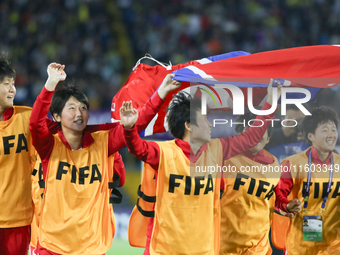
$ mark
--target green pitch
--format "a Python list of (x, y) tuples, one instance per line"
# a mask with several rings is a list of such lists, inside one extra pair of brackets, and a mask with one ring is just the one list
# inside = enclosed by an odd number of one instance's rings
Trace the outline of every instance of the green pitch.
[(107, 255), (142, 255), (144, 251), (144, 249), (142, 248), (131, 247), (127, 241), (119, 238), (119, 239), (114, 238), (116, 239), (113, 239), (113, 243), (109, 251), (104, 254)]

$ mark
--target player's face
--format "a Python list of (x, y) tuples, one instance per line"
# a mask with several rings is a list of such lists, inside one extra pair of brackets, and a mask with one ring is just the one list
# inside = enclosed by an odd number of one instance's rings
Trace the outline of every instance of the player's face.
[(206, 115), (202, 115), (200, 110), (197, 110), (196, 120), (197, 126), (195, 125), (191, 125), (192, 130), (190, 139), (191, 139), (192, 142), (198, 142), (202, 144), (202, 145), (210, 142), (211, 140), (211, 128), (212, 124), (207, 120), (207, 116)]
[(53, 117), (57, 120), (55, 121), (61, 122), (61, 124), (63, 132), (71, 131), (82, 132), (85, 128), (87, 125), (89, 117), (89, 113), (87, 107), (84, 103), (80, 102), (76, 99), (72, 95), (66, 103), (62, 111), (61, 116), (57, 115)]
[(16, 89), (14, 85), (14, 80), (13, 78), (5, 77), (3, 81), (0, 84), (0, 107), (2, 111), (13, 106), (13, 103), (16, 92)]
[(309, 140), (311, 141), (313, 145), (318, 151), (323, 152), (329, 152), (333, 151), (334, 147), (335, 147), (338, 136), (338, 134), (336, 126), (334, 122), (330, 121), (329, 122), (321, 124), (320, 123), (316, 129), (314, 134), (310, 133), (308, 135)]

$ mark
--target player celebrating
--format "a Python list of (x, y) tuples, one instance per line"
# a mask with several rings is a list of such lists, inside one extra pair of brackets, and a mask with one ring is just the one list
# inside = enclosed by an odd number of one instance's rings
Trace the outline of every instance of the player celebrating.
[[(220, 243), (220, 249), (219, 254), (259, 254), (268, 255), (272, 253), (269, 241), (269, 235), (271, 215), (274, 209), (274, 203), (275, 197), (273, 188), (277, 185), (280, 176), (280, 172), (269, 172), (261, 171), (262, 168), (271, 166), (279, 169), (279, 163), (275, 156), (263, 149), (268, 142), (272, 133), (272, 126), (269, 126), (263, 137), (258, 144), (247, 151), (231, 158), (225, 161), (224, 165), (235, 170), (223, 173), (224, 181), (223, 194), (221, 200), (221, 220)], [(236, 132), (241, 133), (247, 130), (253, 123), (256, 116), (248, 112), (243, 116), (239, 116), (236, 121), (238, 123), (235, 128)], [(252, 167), (249, 169), (258, 169), (259, 171), (244, 172), (242, 169), (248, 166)], [(246, 128), (241, 123), (241, 122), (246, 123)]]
[[(340, 176), (339, 172), (340, 156), (333, 152), (335, 146), (338, 138), (338, 134), (337, 130), (339, 121), (338, 116), (331, 108), (325, 107), (320, 107), (312, 110), (311, 115), (305, 117), (302, 123), (302, 129), (305, 139), (311, 142), (312, 146), (306, 150), (298, 154), (288, 157), (280, 164), (289, 170), (282, 173), (276, 192), (277, 197), (276, 206), (285, 212), (294, 213), (295, 215), (291, 220), (286, 236), (286, 250), (289, 255), (300, 254), (316, 255), (317, 254), (340, 254), (340, 223), (338, 210), (340, 201)], [(290, 194), (295, 198), (290, 201), (286, 198)], [(301, 211), (302, 202), (303, 202), (303, 210)]]
[[(41, 161), (39, 157), (36, 162), (34, 169), (32, 172), (32, 198), (34, 205), (34, 213), (31, 225), (31, 237), (29, 249), (29, 255), (34, 255), (38, 254), (37, 248), (38, 238), (39, 222), (42, 206), (45, 183), (43, 179), (43, 174)], [(113, 174), (117, 176), (123, 175), (125, 179), (125, 167), (121, 156), (117, 151), (110, 157), (114, 157), (114, 167)], [(103, 125), (93, 125), (88, 128), (92, 130), (103, 128)], [(116, 186), (119, 187), (123, 186), (124, 183), (119, 181), (119, 185), (117, 182)], [(111, 125), (114, 126), (116, 125)]]
[[(27, 254), (28, 246), (31, 235), (31, 223), (33, 214), (32, 199), (30, 195), (31, 191), (31, 174), (35, 160), (35, 150), (31, 141), (31, 134), (29, 128), (29, 118), (31, 114), (31, 108), (23, 106), (13, 106), (13, 102), (16, 92), (14, 84), (15, 76), (15, 71), (10, 65), (5, 55), (1, 55), (0, 60), (0, 127), (3, 144), (0, 154), (0, 164), (7, 167), (1, 167), (0, 192), (1, 196), (0, 201), (1, 212), (0, 217), (0, 254), (14, 255), (21, 254)], [(105, 129), (116, 126), (118, 124), (106, 124), (100, 125), (89, 126), (89, 130), (94, 131), (97, 129)], [(49, 128), (52, 132), (56, 132), (60, 127), (53, 121), (46, 119)]]
[(0, 254), (14, 255), (23, 254), (27, 254), (30, 237), (30, 226), (33, 214), (30, 190), (31, 189), (30, 182), (31, 168), (34, 161), (34, 155), (35, 151), (31, 142), (31, 135), (29, 131), (29, 119), (31, 112), (31, 108), (22, 106), (13, 106), (13, 102), (16, 92), (15, 83), (15, 71), (10, 65), (5, 55), (0, 56), (0, 129), (1, 135), (0, 156), (0, 206), (1, 210), (0, 217)]
[[(222, 166), (224, 160), (246, 151), (255, 146), (262, 138), (269, 124), (265, 123), (262, 127), (250, 128), (238, 136), (219, 139), (211, 139), (211, 125), (207, 118), (201, 114), (200, 101), (194, 100), (183, 92), (179, 92), (174, 98), (168, 110), (168, 117), (169, 131), (177, 138), (172, 141), (158, 143), (145, 141), (140, 138), (133, 126), (135, 118), (122, 118), (122, 123), (125, 128), (125, 135), (126, 143), (131, 153), (154, 168), (153, 174), (143, 173), (140, 197), (150, 202), (156, 200), (154, 207), (154, 217), (150, 214), (145, 254), (217, 254), (219, 249), (220, 218), (220, 205), (219, 201), (220, 187), (220, 179), (214, 178), (213, 174), (203, 173), (195, 176), (191, 175), (192, 171), (197, 166)], [(272, 80), (268, 88), (268, 99), (262, 109), (269, 109), (272, 103)], [(136, 111), (131, 108), (131, 103), (126, 103), (121, 109), (121, 115)], [(156, 186), (154, 192), (144, 185), (151, 178), (156, 180)], [(273, 118), (274, 114), (259, 116), (261, 120)], [(134, 219), (130, 219), (129, 233), (133, 231), (136, 226), (130, 224)], [(281, 84), (278, 84), (279, 95), (281, 90)], [(139, 211), (143, 214), (145, 210), (141, 207)]]
[[(89, 105), (86, 96), (74, 87), (67, 87), (52, 94), (58, 82), (65, 79), (64, 65), (53, 63), (48, 66), (48, 78), (42, 91), (34, 104), (30, 121), (30, 127), (33, 143), (41, 158), (45, 183), (44, 198), (39, 226), (39, 241), (37, 249), (40, 255), (49, 254), (103, 254), (110, 248), (114, 232), (114, 220), (112, 207), (109, 203), (110, 192), (109, 185), (113, 177), (113, 157), (108, 158), (124, 146), (123, 127), (119, 126), (109, 131), (102, 131), (91, 133), (84, 131), (89, 117), (88, 110)], [(170, 91), (179, 87), (180, 83), (168, 78), (161, 86), (155, 99), (159, 107), (162, 100)], [(48, 130), (45, 118), (49, 108), (54, 119), (60, 123), (61, 131), (54, 135)], [(152, 100), (144, 107), (144, 122), (147, 115), (153, 116), (159, 108), (152, 106)], [(124, 181), (121, 174), (120, 179)]]

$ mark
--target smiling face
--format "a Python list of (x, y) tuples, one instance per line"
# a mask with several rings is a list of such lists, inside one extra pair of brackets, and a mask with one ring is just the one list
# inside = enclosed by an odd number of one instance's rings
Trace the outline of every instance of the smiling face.
[(191, 141), (196, 143), (200, 143), (202, 145), (210, 142), (211, 140), (211, 130), (212, 124), (207, 120), (207, 116), (201, 114), (201, 110), (197, 110), (196, 113), (196, 121), (197, 125), (192, 124), (190, 125), (191, 131)]
[(315, 130), (315, 133), (308, 133), (308, 138), (316, 149), (321, 152), (329, 152), (333, 151), (337, 141), (338, 135), (337, 129), (335, 124), (332, 120), (322, 124), (319, 124)]
[(14, 78), (6, 77), (5, 77), (3, 81), (0, 84), (0, 109), (2, 112), (7, 109), (13, 106), (13, 103), (16, 92), (16, 89), (14, 85)]
[(56, 121), (61, 123), (61, 126), (64, 133), (67, 132), (82, 132), (85, 128), (87, 125), (89, 117), (89, 113), (86, 104), (83, 103), (77, 100), (75, 97), (71, 96), (66, 103), (62, 111), (61, 115), (58, 115), (56, 112), (53, 116)]

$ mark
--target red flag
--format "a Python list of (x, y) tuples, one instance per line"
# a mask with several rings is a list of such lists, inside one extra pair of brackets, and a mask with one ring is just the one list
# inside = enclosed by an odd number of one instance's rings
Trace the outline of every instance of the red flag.
[[(166, 109), (174, 94), (183, 89), (189, 90), (189, 86), (197, 85), (197, 81), (206, 84), (215, 84), (214, 80), (238, 86), (243, 90), (245, 98), (245, 102), (247, 102), (247, 96), (246, 87), (253, 87), (253, 105), (256, 106), (261, 102), (266, 94), (266, 88), (269, 82), (269, 78), (273, 78), (284, 79), (285, 85), (307, 87), (311, 92), (313, 98), (319, 88), (326, 88), (340, 85), (340, 47), (328, 45), (315, 46), (299, 47), (265, 52), (219, 60), (214, 62), (201, 64), (199, 61), (192, 61), (187, 63), (169, 67), (158, 65), (153, 67), (143, 64), (139, 64), (131, 74), (128, 80), (119, 92), (113, 97), (111, 112), (112, 121), (119, 120), (119, 111), (122, 101), (132, 100), (134, 107), (138, 109), (155, 93), (167, 74), (172, 72), (176, 73), (174, 79), (182, 81), (181, 88), (169, 94), (159, 113), (150, 124), (145, 131), (145, 135), (149, 135), (166, 131), (165, 125)], [(220, 94), (220, 100), (223, 101), (223, 105), (227, 110), (232, 104), (232, 96), (227, 89), (223, 91), (215, 94)]]
[[(184, 64), (172, 65), (167, 66), (161, 65), (150, 66), (145, 64), (138, 64), (131, 73), (128, 79), (124, 85), (113, 98), (111, 108), (111, 121), (114, 122), (120, 120), (119, 112), (122, 102), (132, 100), (134, 108), (139, 109), (145, 104), (148, 99), (154, 95), (164, 79), (166, 75), (187, 66), (202, 66), (208, 63), (221, 60), (221, 59), (232, 58), (249, 54), (248, 52), (240, 51), (236, 51), (227, 53), (197, 60), (191, 61)], [(170, 93), (167, 97), (165, 102), (157, 115), (145, 130), (145, 135), (151, 135), (155, 133), (161, 133), (167, 131), (164, 125), (164, 121), (166, 113), (166, 109), (171, 100), (173, 95), (179, 91), (190, 86), (189, 82), (183, 82), (181, 88)]]

